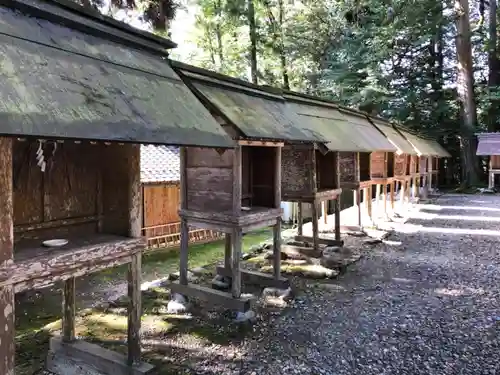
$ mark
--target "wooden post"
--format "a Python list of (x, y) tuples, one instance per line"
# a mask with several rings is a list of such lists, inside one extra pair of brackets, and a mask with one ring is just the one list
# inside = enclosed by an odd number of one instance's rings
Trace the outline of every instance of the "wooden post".
[(373, 222), (372, 202), (372, 185), (369, 185), (368, 189), (367, 187), (368, 195), (368, 202), (367, 200), (368, 206), (368, 215), (371, 221)]
[(390, 198), (391, 210), (394, 211), (395, 205), (395, 194), (396, 186), (397, 182), (396, 181), (392, 181), (390, 184)]
[[(341, 241), (341, 222), (340, 224), (341, 216), (340, 214), (341, 210), (341, 195), (339, 194), (336, 198), (334, 202), (335, 216), (335, 237), (336, 241)], [(340, 177), (340, 153), (336, 151), (335, 156), (335, 186), (338, 190), (341, 184)]]
[(76, 294), (75, 279), (76, 278), (72, 277), (64, 281), (63, 296), (63, 306), (62, 329), (62, 337), (63, 341), (67, 342), (71, 342), (75, 340), (75, 326), (76, 304), (75, 296)]
[(226, 269), (229, 270), (231, 269), (231, 263), (232, 243), (232, 237), (230, 233), (225, 233), (225, 249), (224, 264)]
[(132, 256), (132, 260), (129, 265), (128, 274), (128, 364), (132, 365), (140, 362), (141, 352), (141, 344), (140, 335), (142, 310), (141, 291), (141, 269), (142, 253), (138, 252)]
[(362, 222), (361, 203), (361, 191), (358, 186), (353, 192), (354, 194), (354, 201), (357, 207), (357, 223), (360, 229), (362, 228)]
[(281, 269), (280, 267), (281, 265), (281, 218), (278, 218), (276, 223), (273, 228), (273, 275), (276, 280), (280, 279)]
[(318, 203), (319, 202), (315, 201), (312, 204), (312, 227), (313, 247), (317, 252), (319, 249), (319, 243), (318, 238), (319, 240), (318, 219)]
[[(188, 280), (187, 273), (188, 269), (189, 235), (188, 223), (186, 219), (181, 218), (180, 223), (180, 239), (179, 262), (179, 283), (183, 285), (188, 285)], [(182, 210), (188, 208), (187, 193), (187, 153), (188, 151), (186, 147), (180, 147), (180, 206)]]
[[(14, 240), (13, 231), (13, 179), (12, 172), (13, 168), (12, 161), (12, 139), (4, 137), (0, 139), (0, 247), (0, 265), (4, 266), (9, 262), (13, 262), (13, 244)], [(4, 313), (0, 315), (0, 327), (2, 327), (2, 331), (0, 343), (0, 374), (10, 375), (14, 375), (15, 363), (15, 319), (14, 308), (15, 304), (14, 295), (14, 290), (11, 284), (0, 289), (0, 310)]]
[(381, 184), (376, 183), (378, 184), (375, 185), (376, 195), (375, 199), (376, 201), (376, 217), (379, 217), (380, 215), (380, 202), (381, 188)]
[[(141, 350), (140, 335), (142, 310), (141, 301), (141, 252), (133, 255), (128, 271), (128, 364), (132, 365), (140, 362)], [(139, 238), (142, 234), (142, 193), (140, 177), (140, 147), (137, 145), (130, 145), (129, 170), (129, 236), (133, 238)]]
[(327, 208), (328, 204), (328, 201), (322, 201), (321, 203), (322, 211), (322, 215), (323, 221), (325, 225), (328, 224), (328, 212)]
[(302, 230), (303, 222), (303, 209), (302, 202), (298, 202), (298, 214), (297, 212), (298, 220), (298, 224), (297, 222), (298, 228), (298, 235), (301, 236), (303, 235), (303, 228)]
[(488, 180), (489, 182), (488, 187), (489, 189), (493, 189), (494, 187), (494, 173), (490, 170), (492, 170), (492, 156), (490, 156), (489, 167), (489, 176)]
[(240, 298), (241, 294), (241, 277), (240, 264), (242, 241), (242, 230), (239, 228), (234, 228), (232, 232), (232, 282), (231, 286), (232, 294), (233, 298)]
[[(278, 217), (276, 223), (273, 228), (273, 275), (276, 280), (280, 279), (280, 275), (281, 271), (280, 267), (281, 263), (281, 217)], [(276, 147), (275, 168), (274, 180), (275, 198), (275, 208), (280, 208), (281, 204), (281, 154), (282, 150), (281, 147)]]
[(400, 193), (400, 198), (399, 200), (401, 213), (402, 215), (405, 207), (406, 189), (405, 190), (406, 183), (406, 179), (402, 181), (401, 180), (400, 186), (401, 184)]
[(387, 185), (385, 182), (382, 187), (382, 197), (383, 213), (384, 217), (387, 217)]

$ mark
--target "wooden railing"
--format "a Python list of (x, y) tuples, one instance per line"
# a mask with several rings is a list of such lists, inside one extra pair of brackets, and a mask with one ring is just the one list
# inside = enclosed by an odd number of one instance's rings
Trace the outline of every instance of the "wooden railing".
[[(148, 246), (150, 249), (176, 247), (180, 245), (180, 222), (174, 223), (152, 226), (143, 228), (143, 234), (147, 239)], [(189, 243), (205, 243), (223, 238), (223, 233), (211, 230), (190, 228), (189, 237)]]

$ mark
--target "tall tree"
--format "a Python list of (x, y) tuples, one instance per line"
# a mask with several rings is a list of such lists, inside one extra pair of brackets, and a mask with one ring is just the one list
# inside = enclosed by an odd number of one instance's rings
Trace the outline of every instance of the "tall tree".
[(256, 84), (258, 83), (257, 52), (257, 32), (255, 14), (254, 0), (247, 0), (247, 13), (248, 23), (250, 42), (249, 48), (250, 70), (251, 79), (252, 83)]
[(474, 80), (472, 54), (471, 39), (471, 33), (468, 0), (455, 0), (454, 5), (457, 31), (456, 42), (457, 66), (457, 93), (461, 106), (462, 120), (460, 130), (460, 138), (462, 169), (462, 183), (469, 186), (478, 184), (479, 178), (479, 166), (477, 156), (475, 155), (476, 147), (476, 140), (474, 134), (476, 130), (477, 122), (477, 114), (474, 89)]

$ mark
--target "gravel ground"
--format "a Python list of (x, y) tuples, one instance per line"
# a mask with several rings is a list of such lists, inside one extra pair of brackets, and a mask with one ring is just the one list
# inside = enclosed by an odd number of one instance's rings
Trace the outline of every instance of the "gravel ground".
[[(318, 375), (323, 374), (341, 375), (469, 374), (500, 374), (500, 361), (498, 331), (500, 327), (500, 232), (498, 228), (500, 217), (500, 196), (480, 195), (445, 195), (430, 205), (424, 205), (404, 224), (393, 224), (395, 231), (387, 243), (376, 246), (359, 262), (351, 266), (345, 274), (328, 283), (311, 280), (302, 285), (300, 294), (289, 308), (263, 314), (252, 332), (232, 338), (203, 331), (197, 336), (187, 332), (159, 339), (155, 348), (165, 346), (163, 374), (273, 375), (284, 374)], [(234, 333), (234, 328), (224, 326), (223, 320), (218, 322), (217, 314), (206, 313), (214, 325), (220, 324), (221, 330)]]
[[(332, 284), (309, 282), (309, 286), (286, 311), (275, 315), (271, 314), (258, 324), (255, 332), (242, 342), (220, 346), (211, 344), (197, 350), (205, 360), (193, 358), (186, 373), (201, 374), (305, 374), (392, 374), (396, 375), (413, 374), (500, 374), (500, 361), (498, 331), (500, 327), (500, 245), (500, 237), (494, 236), (495, 232), (464, 234), (447, 233), (457, 228), (479, 230), (497, 230), (500, 217), (500, 196), (446, 195), (437, 200), (431, 210), (425, 207), (405, 224), (395, 224), (396, 232), (389, 238), (395, 243), (379, 245)], [(426, 228), (443, 228), (432, 232), (425, 232)], [(442, 215), (455, 218), (440, 219)], [(475, 216), (477, 220), (472, 220), (467, 216)]]

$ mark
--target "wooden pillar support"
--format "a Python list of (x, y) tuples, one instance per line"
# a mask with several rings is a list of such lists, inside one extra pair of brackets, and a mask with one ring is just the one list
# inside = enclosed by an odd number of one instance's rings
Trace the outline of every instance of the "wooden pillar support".
[(400, 184), (401, 185), (400, 190), (400, 200), (399, 198), (400, 210), (401, 210), (400, 214), (404, 214), (403, 213), (405, 207), (406, 189), (406, 180), (402, 180)]
[(379, 217), (380, 215), (380, 202), (381, 188), (381, 184), (376, 184), (375, 187), (375, 192), (376, 198), (375, 196), (376, 208), (376, 215), (374, 216)]
[[(12, 138), (0, 138), (0, 266), (4, 266), (7, 262), (12, 262), (13, 258), (13, 189), (12, 185), (13, 181), (12, 170), (13, 170), (12, 159)], [(0, 343), (0, 374), (5, 375), (14, 375), (15, 363), (15, 318), (14, 309), (15, 303), (13, 285), (0, 288), (0, 316), (0, 327), (2, 327), (2, 331)]]
[(383, 216), (386, 217), (387, 217), (388, 213), (387, 212), (387, 184), (383, 184), (382, 187), (382, 198), (383, 212)]
[(368, 198), (367, 202), (368, 206), (368, 213), (369, 219), (373, 222), (372, 202), (372, 195), (373, 197), (372, 190), (372, 185), (371, 185), (367, 188), (368, 194), (367, 193)]
[(273, 228), (273, 275), (275, 280), (279, 280), (281, 272), (281, 234), (281, 220), (279, 217), (276, 223)]
[(232, 265), (231, 269), (232, 273), (232, 278), (231, 289), (233, 298), (240, 298), (241, 294), (241, 275), (240, 264), (242, 241), (242, 232), (240, 228), (235, 228), (232, 232)]
[(328, 201), (322, 201), (321, 203), (322, 215), (323, 221), (325, 225), (328, 224)]
[(141, 267), (142, 255), (140, 252), (133, 255), (128, 270), (128, 358), (128, 364), (133, 365), (140, 362), (141, 352), (141, 342), (140, 338), (141, 322), (142, 309), (141, 294)]
[(395, 194), (396, 186), (397, 182), (396, 181), (392, 181), (390, 184), (390, 199), (391, 211), (394, 211), (395, 207)]
[(298, 227), (297, 231), (299, 236), (303, 235), (303, 207), (302, 202), (298, 202), (298, 206), (297, 221), (298, 219), (297, 227)]
[(361, 189), (358, 188), (353, 191), (354, 195), (354, 200), (355, 204), (357, 207), (357, 223), (360, 229), (362, 228), (362, 222), (361, 203)]
[(227, 270), (231, 270), (231, 263), (232, 243), (232, 237), (230, 233), (225, 233), (225, 250), (224, 261), (224, 265)]
[[(128, 270), (128, 364), (132, 365), (140, 362), (141, 352), (140, 334), (142, 309), (141, 304), (141, 263), (142, 259), (141, 252), (133, 254)], [(129, 236), (133, 238), (139, 238), (142, 234), (142, 193), (140, 177), (140, 147), (137, 145), (130, 145), (131, 149), (131, 154), (129, 158), (129, 174), (130, 178), (129, 185)]]
[[(341, 219), (340, 215), (341, 209), (341, 195), (339, 194), (336, 198), (334, 202), (335, 226), (335, 237), (336, 241), (340, 242), (341, 238)], [(336, 151), (335, 156), (335, 186), (338, 190), (341, 184), (340, 177), (340, 153)]]
[(318, 238), (319, 238), (318, 217), (318, 203), (319, 202), (315, 201), (312, 204), (312, 227), (313, 247), (315, 251), (319, 251), (319, 243)]
[(76, 278), (72, 277), (64, 281), (63, 296), (63, 301), (62, 334), (62, 338), (64, 342), (71, 342), (75, 340), (75, 326), (76, 304), (76, 286), (75, 279)]

